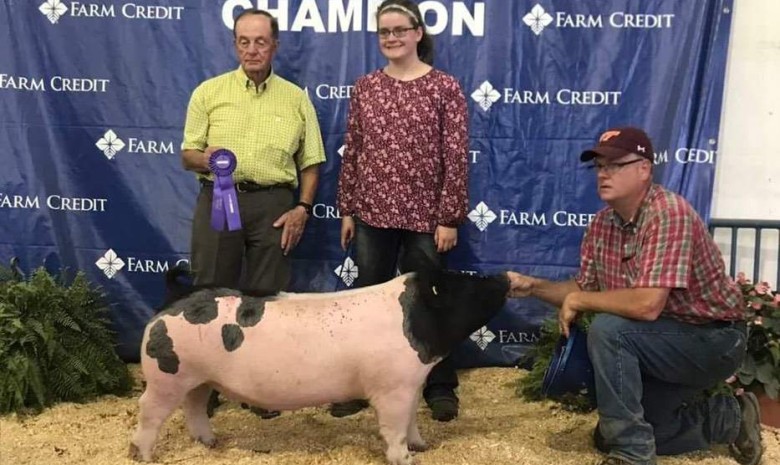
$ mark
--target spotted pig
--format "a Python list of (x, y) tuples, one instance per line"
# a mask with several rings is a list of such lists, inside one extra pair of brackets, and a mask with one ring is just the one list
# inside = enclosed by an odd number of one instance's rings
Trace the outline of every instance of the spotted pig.
[(283, 293), (271, 296), (255, 296), (224, 288), (193, 288), (150, 321), (145, 330), (141, 348), (141, 361), (147, 387), (140, 399), (139, 423), (130, 445), (132, 457), (149, 462), (160, 427), (177, 406), (182, 405), (190, 436), (211, 447), (216, 442), (207, 415), (207, 400), (213, 387), (231, 399), (268, 409), (291, 410), (364, 397), (375, 408), (382, 437), (387, 443), (386, 458), (393, 465), (409, 465), (412, 461), (410, 452), (427, 448), (416, 426), (416, 413), (421, 388), (430, 370), (468, 335), (488, 322), (503, 307), (509, 286), (506, 274), (485, 277), (443, 272), (410, 273), (375, 286), (332, 293)]

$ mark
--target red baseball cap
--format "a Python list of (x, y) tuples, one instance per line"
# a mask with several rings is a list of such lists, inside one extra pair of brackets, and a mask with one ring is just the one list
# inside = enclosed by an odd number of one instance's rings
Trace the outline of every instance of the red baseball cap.
[(581, 161), (585, 162), (589, 161), (598, 156), (602, 156), (609, 159), (614, 159), (619, 158), (630, 153), (634, 153), (653, 162), (654, 160), (654, 153), (651, 141), (647, 135), (643, 130), (633, 127), (620, 127), (607, 130), (600, 136), (598, 144), (594, 147), (583, 152), (580, 156)]

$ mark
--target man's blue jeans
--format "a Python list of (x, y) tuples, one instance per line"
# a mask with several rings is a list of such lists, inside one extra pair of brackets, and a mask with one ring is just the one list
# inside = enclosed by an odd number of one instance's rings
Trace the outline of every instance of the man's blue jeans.
[(739, 404), (732, 395), (724, 394), (707, 397), (703, 391), (716, 385), (736, 372), (744, 357), (746, 346), (745, 323), (713, 323), (706, 325), (692, 325), (668, 318), (660, 318), (655, 321), (638, 321), (607, 314), (599, 314), (594, 319), (588, 332), (588, 352), (594, 368), (600, 431), (610, 455), (621, 458), (637, 465), (656, 464), (656, 455), (672, 455), (708, 448), (714, 443), (728, 444), (735, 440), (739, 430), (740, 414)]

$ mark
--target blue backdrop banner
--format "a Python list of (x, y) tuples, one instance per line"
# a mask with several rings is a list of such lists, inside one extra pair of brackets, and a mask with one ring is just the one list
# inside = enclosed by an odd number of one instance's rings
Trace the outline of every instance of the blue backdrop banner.
[[(349, 287), (358, 270), (339, 247), (340, 215), (334, 203), (351, 87), (357, 77), (385, 65), (377, 44), (375, 13), (379, 0), (4, 0), (0, 12), (0, 261), (19, 256), (23, 267), (80, 270), (104, 289), (111, 303), (120, 357), (136, 361), (143, 327), (163, 297), (165, 270), (188, 259), (192, 215), (198, 186), (193, 174), (182, 170), (179, 151), (189, 94), (201, 81), (237, 67), (231, 33), (233, 17), (247, 7), (265, 8), (278, 17), (281, 33), (274, 71), (305, 88), (318, 113), (327, 153), (313, 214), (295, 254), (291, 291), (330, 291)], [(448, 256), (451, 269), (487, 273), (510, 269), (550, 278), (569, 278), (578, 267), (580, 238), (594, 213), (603, 207), (595, 192), (595, 176), (580, 164), (577, 156), (608, 127), (629, 124), (645, 128), (655, 142), (656, 181), (685, 196), (707, 220), (712, 195), (732, 0), (544, 0), (476, 1), (425, 0), (419, 3), (436, 44), (435, 65), (458, 78), (469, 103), (470, 135), (470, 220), (459, 229), (458, 247)], [(459, 366), (514, 365), (538, 337), (540, 324), (554, 310), (532, 299), (511, 300), (502, 313), (460, 346), (456, 354)]]

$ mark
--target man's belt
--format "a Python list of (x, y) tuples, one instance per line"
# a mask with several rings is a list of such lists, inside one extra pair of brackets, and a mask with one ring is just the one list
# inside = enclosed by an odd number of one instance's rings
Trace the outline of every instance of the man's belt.
[[(236, 191), (242, 193), (247, 192), (270, 191), (280, 189), (293, 190), (293, 186), (287, 183), (283, 184), (262, 185), (249, 181), (244, 181), (235, 183), (235, 187)], [(203, 188), (213, 189), (214, 184), (211, 180), (201, 179), (200, 183)]]
[(737, 329), (741, 329), (746, 326), (746, 322), (743, 320), (717, 320), (709, 323), (706, 325), (720, 329), (724, 328), (728, 328), (732, 327)]

